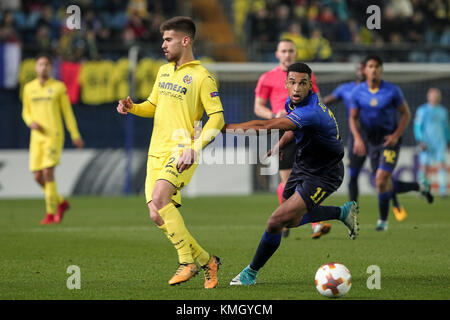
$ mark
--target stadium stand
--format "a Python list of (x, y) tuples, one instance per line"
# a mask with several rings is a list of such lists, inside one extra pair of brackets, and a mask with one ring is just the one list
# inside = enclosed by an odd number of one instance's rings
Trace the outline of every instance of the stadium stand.
[[(159, 25), (164, 19), (177, 15), (193, 16), (199, 27), (195, 54), (204, 62), (215, 62), (209, 68), (219, 79), (221, 99), (225, 108), (225, 119), (229, 122), (237, 122), (253, 119), (253, 92), (259, 76), (275, 66), (274, 55), (276, 40), (288, 36), (297, 43), (300, 60), (312, 63), (322, 95), (329, 94), (338, 84), (353, 79), (353, 63), (368, 53), (377, 52), (386, 62), (387, 79), (399, 83), (413, 111), (424, 101), (427, 87), (436, 86), (443, 92), (443, 105), (449, 106), (448, 91), (450, 78), (448, 69), (450, 41), (450, 6), (447, 0), (373, 0), (369, 1), (345, 0), (215, 0), (211, 1), (143, 0), (80, 0), (76, 1), (36, 0), (3, 0), (0, 4), (0, 99), (4, 116), (0, 118), (0, 149), (28, 148), (29, 131), (21, 119), (22, 104), (20, 98), (23, 85), (34, 77), (34, 57), (38, 52), (47, 51), (53, 55), (53, 76), (64, 81), (67, 85), (71, 102), (87, 147), (96, 149), (123, 148), (127, 145), (137, 149), (147, 149), (152, 120), (131, 116), (133, 132), (131, 143), (126, 134), (130, 124), (115, 112), (116, 101), (130, 93), (129, 68), (129, 52), (132, 47), (139, 49), (132, 96), (137, 102), (146, 99), (152, 88), (156, 72), (163, 61)], [(367, 15), (365, 11), (369, 2), (380, 7), (383, 17), (381, 30), (368, 30), (365, 26)], [(67, 6), (73, 4), (80, 6), (82, 14), (80, 30), (70, 31), (65, 24)], [(412, 72), (405, 74), (389, 62), (430, 63), (429, 70), (409, 64)], [(347, 127), (344, 108), (338, 105), (332, 108), (345, 133)], [(414, 145), (412, 129), (408, 128), (404, 144)], [(219, 62), (245, 62), (246, 64), (221, 67)], [(66, 148), (71, 148), (70, 139), (66, 138)], [(333, 69), (336, 62), (344, 64)]]

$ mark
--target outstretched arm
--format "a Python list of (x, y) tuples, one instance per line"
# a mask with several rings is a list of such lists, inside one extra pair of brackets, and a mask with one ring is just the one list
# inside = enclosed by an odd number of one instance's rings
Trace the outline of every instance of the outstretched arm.
[(288, 131), (297, 129), (297, 126), (292, 121), (285, 117), (281, 118), (276, 118), (268, 120), (254, 120), (246, 122), (240, 123), (230, 124), (226, 124), (222, 131), (225, 132), (228, 130), (243, 130), (245, 134), (245, 132), (249, 130), (254, 130), (258, 132), (260, 130), (266, 130), (269, 132), (276, 129), (281, 130)]
[(339, 98), (337, 97), (332, 93), (324, 97), (322, 102), (326, 105), (333, 103), (339, 100)]
[(117, 109), (118, 113), (123, 114), (127, 114), (128, 112), (138, 116), (146, 118), (150, 118), (154, 117), (156, 106), (152, 104), (149, 100), (147, 100), (142, 103), (138, 104), (134, 104), (131, 98), (128, 95), (127, 99), (120, 100), (116, 109)]

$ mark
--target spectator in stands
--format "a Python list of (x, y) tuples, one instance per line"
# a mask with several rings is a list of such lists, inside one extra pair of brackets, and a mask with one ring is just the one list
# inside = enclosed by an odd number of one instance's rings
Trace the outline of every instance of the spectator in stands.
[(390, 41), (390, 37), (391, 33), (398, 32), (396, 33), (401, 33), (403, 21), (398, 17), (396, 15), (394, 8), (390, 6), (387, 6), (382, 13), (383, 17), (382, 18), (382, 27), (378, 32), (385, 43), (389, 43)]
[(134, 32), (132, 28), (131, 27), (127, 27), (121, 34), (121, 38), (122, 42), (125, 46), (130, 46), (136, 43), (136, 37)]
[(129, 16), (128, 21), (125, 28), (133, 30), (132, 31), (135, 39), (139, 39), (144, 36), (145, 30), (143, 20), (137, 12), (133, 12), (129, 14)]
[(18, 35), (15, 30), (16, 30), (15, 21), (14, 23), (14, 18), (11, 12), (7, 11), (6, 11), (0, 24), (0, 43), (3, 42), (20, 42), (19, 36)]
[(338, 21), (331, 8), (329, 7), (324, 7), (321, 11), (318, 20), (320, 24), (316, 27), (320, 27), (321, 31), (321, 33), (323, 33), (326, 38), (335, 38), (336, 27)]
[(423, 42), (425, 38), (424, 35), (424, 31), (426, 28), (426, 24), (425, 22), (423, 13), (420, 11), (415, 11), (409, 24), (408, 29), (407, 40), (411, 42)]
[(42, 8), (41, 15), (41, 16), (37, 22), (38, 29), (42, 26), (46, 26), (48, 31), (48, 35), (51, 41), (59, 39), (60, 33), (61, 21), (57, 19), (53, 8), (51, 5), (46, 5)]
[(38, 27), (38, 28), (35, 35), (35, 41), (34, 41), (36, 48), (39, 52), (50, 52), (52, 48), (52, 40), (50, 36), (50, 31), (47, 25), (43, 24)]
[(330, 60), (332, 54), (332, 50), (330, 44), (328, 40), (322, 36), (322, 32), (320, 28), (316, 28), (312, 30), (311, 35), (309, 42), (309, 46), (311, 51), (313, 61), (324, 62)]
[(349, 17), (349, 12), (346, 0), (322, 0), (323, 5), (329, 7), (333, 12), (336, 17), (340, 20), (347, 20)]
[(293, 22), (290, 26), (287, 32), (281, 33), (280, 39), (288, 39), (294, 42), (297, 49), (297, 59), (301, 61), (311, 61), (311, 54), (308, 42), (308, 40), (302, 33), (301, 25), (297, 22)]
[(95, 31), (92, 29), (90, 29), (86, 31), (86, 35), (85, 37), (86, 41), (85, 50), (84, 56), (91, 60), (96, 60), (99, 56), (96, 35)]
[(388, 4), (388, 5), (393, 11), (395, 16), (399, 17), (403, 20), (404, 19), (410, 19), (413, 15), (413, 8), (412, 4), (410, 0), (390, 0)]
[(272, 34), (273, 27), (270, 20), (269, 13), (266, 8), (264, 2), (257, 2), (254, 9), (250, 14), (248, 18), (247, 24), (249, 29), (250, 41), (256, 43), (262, 44), (267, 43), (273, 41)]
[(274, 30), (272, 31), (277, 35), (281, 34), (284, 31), (288, 29), (292, 21), (291, 19), (289, 6), (285, 4), (282, 4), (275, 9), (275, 13), (273, 21), (272, 26)]

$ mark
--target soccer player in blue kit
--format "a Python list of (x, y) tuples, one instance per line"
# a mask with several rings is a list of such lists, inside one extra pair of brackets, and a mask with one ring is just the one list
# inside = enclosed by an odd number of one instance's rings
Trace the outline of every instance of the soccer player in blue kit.
[[(351, 93), (354, 88), (364, 81), (364, 75), (362, 71), (363, 67), (362, 63), (358, 63), (355, 72), (355, 80), (341, 84), (333, 90), (333, 92), (323, 98), (323, 103), (328, 106), (330, 104), (342, 100), (346, 109), (347, 118), (349, 118), (351, 101)], [(350, 177), (348, 187), (350, 201), (358, 202), (359, 191), (358, 182), (358, 178), (366, 158), (366, 156), (360, 156), (353, 153), (354, 139), (350, 131), (350, 134), (347, 140), (347, 148), (349, 163), (349, 173)]]
[[(349, 118), (351, 106), (351, 94), (355, 87), (356, 87), (366, 80), (363, 71), (364, 64), (361, 62), (357, 64), (355, 71), (355, 80), (353, 81), (343, 83), (334, 89), (332, 93), (323, 98), (323, 103), (326, 105), (342, 100), (346, 109), (347, 118)], [(347, 144), (349, 175), (350, 177), (348, 185), (349, 199), (352, 201), (358, 202), (359, 193), (358, 178), (362, 168), (366, 159), (366, 155), (361, 156), (356, 154), (353, 152), (354, 138), (350, 130)], [(406, 210), (400, 205), (395, 192), (392, 196), (393, 204), (393, 212), (398, 221), (402, 221), (406, 216)], [(367, 149), (367, 144), (364, 140), (364, 143)]]
[[(344, 150), (337, 123), (333, 113), (324, 105), (320, 102), (316, 94), (311, 91), (311, 69), (305, 63), (294, 63), (287, 69), (287, 78), (285, 84), (289, 94), (286, 104), (286, 110), (288, 114), (284, 117), (267, 120), (256, 120), (235, 124), (227, 124), (222, 131), (241, 130), (245, 131), (273, 130), (277, 129), (287, 131), (276, 146), (281, 150), (294, 137), (298, 147), (292, 170), (284, 190), (282, 203), (272, 214), (267, 222), (267, 226), (251, 263), (231, 281), (230, 285), (250, 285), (255, 284), (258, 272), (276, 251), (281, 243), (283, 227), (297, 227), (307, 223), (336, 219), (341, 221), (347, 226), (350, 238), (355, 239), (359, 230), (357, 217), (358, 209), (357, 203), (352, 201), (345, 203), (342, 207), (320, 205), (328, 196), (337, 190), (343, 181), (344, 169), (342, 161)], [(274, 153), (275, 149), (268, 152)]]
[[(401, 137), (411, 118), (409, 107), (400, 89), (395, 85), (382, 79), (382, 59), (375, 55), (369, 55), (364, 60), (364, 74), (367, 80), (352, 90), (351, 99), (351, 108), (349, 120), (349, 125), (354, 137), (353, 152), (360, 156), (368, 155), (371, 165), (378, 195), (379, 213), (376, 230), (381, 231), (387, 230), (387, 222), (389, 207), (389, 202), (395, 194), (411, 191), (420, 191), (425, 195), (429, 204), (434, 200), (427, 185), (421, 186), (415, 182), (393, 181), (391, 177), (397, 163), (401, 142)], [(401, 112), (401, 119), (397, 121), (397, 112)], [(407, 214), (403, 211), (403, 217), (397, 220), (403, 220)], [(364, 142), (367, 141), (367, 150)]]

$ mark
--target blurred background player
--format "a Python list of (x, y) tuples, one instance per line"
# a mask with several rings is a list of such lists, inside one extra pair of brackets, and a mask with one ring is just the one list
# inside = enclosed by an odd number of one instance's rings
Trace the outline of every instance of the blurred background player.
[(251, 285), (256, 283), (256, 278), (259, 271), (281, 245), (282, 231), (284, 227), (294, 228), (310, 222), (317, 222), (335, 219), (343, 222), (348, 227), (350, 239), (355, 239), (358, 233), (358, 223), (357, 218), (358, 208), (356, 202), (347, 202), (342, 207), (320, 205), (328, 196), (337, 190), (342, 183), (344, 174), (344, 167), (342, 161), (344, 154), (344, 149), (336, 120), (332, 112), (320, 102), (318, 96), (312, 91), (311, 70), (308, 65), (301, 63), (295, 63), (288, 67), (286, 83), (289, 94), (286, 104), (289, 113), (284, 117), (267, 120), (255, 120), (247, 122), (234, 124), (227, 124), (225, 128), (233, 130), (270, 130), (277, 129), (287, 131), (278, 144), (281, 147), (294, 138), (298, 147), (292, 171), (286, 184), (283, 194), (283, 200), (279, 207), (273, 212), (267, 223), (266, 229), (250, 264), (246, 267), (231, 281), (230, 285)]
[(62, 118), (63, 116), (73, 144), (78, 148), (82, 148), (84, 143), (80, 135), (67, 92), (66, 87), (63, 82), (54, 79), (50, 76), (51, 66), (51, 58), (45, 54), (37, 55), (35, 69), (37, 78), (26, 84), (23, 93), (23, 107), (22, 116), (24, 121), (31, 130), (30, 139), (30, 149), (29, 166), (34, 175), (34, 180), (44, 189), (46, 208), (46, 217), (41, 221), (41, 225), (60, 223), (66, 210), (69, 209), (69, 203), (58, 194), (54, 171), (59, 162), (64, 143), (65, 133)]
[[(397, 163), (401, 144), (401, 136), (408, 125), (411, 117), (409, 107), (400, 89), (395, 85), (382, 79), (383, 66), (381, 58), (376, 55), (368, 55), (363, 62), (363, 70), (366, 80), (352, 91), (351, 98), (351, 107), (349, 121), (350, 128), (354, 137), (353, 153), (363, 157), (367, 153), (369, 157), (378, 195), (379, 213), (376, 230), (381, 231), (387, 230), (387, 221), (390, 201), (394, 194), (412, 191), (422, 191), (430, 204), (433, 200), (432, 196), (429, 191), (429, 186), (425, 186), (421, 189), (418, 183), (414, 182), (392, 181), (392, 174)], [(406, 216), (405, 210), (396, 213), (397, 220), (402, 221)], [(401, 113), (401, 119), (397, 121), (397, 111)]]
[[(275, 55), (279, 63), (277, 67), (261, 75), (257, 83), (255, 90), (254, 112), (259, 118), (268, 119), (278, 118), (286, 116), (285, 105), (286, 98), (288, 97), (288, 91), (285, 86), (285, 82), (287, 75), (287, 70), (290, 65), (296, 61), (297, 55), (297, 50), (293, 41), (288, 39), (281, 39), (278, 43)], [(279, 172), (281, 183), (278, 185), (277, 192), (280, 205), (285, 184), (288, 179), (291, 172), (297, 147), (294, 139), (285, 146), (280, 154), (279, 163)], [(316, 239), (330, 231), (331, 225), (328, 223), (312, 223), (313, 234), (311, 238)], [(311, 74), (312, 87), (312, 91), (320, 97), (319, 90), (314, 73)], [(286, 228), (283, 232), (283, 236), (287, 237), (290, 230)], [(270, 108), (266, 105), (270, 101)]]
[[(146, 101), (140, 104), (134, 104), (130, 97), (119, 101), (117, 111), (122, 114), (131, 113), (141, 117), (154, 118), (154, 125), (148, 154), (147, 171), (145, 186), (146, 199), (150, 213), (150, 217), (172, 243), (178, 254), (179, 266), (175, 274), (169, 281), (169, 285), (176, 285), (187, 281), (198, 273), (197, 260), (204, 271), (206, 289), (215, 288), (218, 282), (217, 271), (221, 263), (219, 258), (210, 254), (201, 247), (187, 229), (182, 216), (177, 207), (181, 207), (181, 197), (180, 190), (188, 184), (198, 165), (196, 159), (200, 152), (220, 131), (224, 125), (223, 109), (215, 80), (193, 55), (193, 45), (196, 29), (194, 22), (188, 17), (176, 17), (162, 23), (160, 29), (163, 39), (162, 49), (168, 62), (160, 67), (152, 92)], [(205, 110), (209, 118), (202, 130), (201, 136), (194, 141), (194, 123), (201, 120)]]
[[(363, 63), (358, 63), (355, 70), (355, 79), (356, 80), (344, 83), (335, 88), (333, 92), (323, 98), (323, 102), (326, 106), (342, 100), (346, 109), (347, 118), (349, 117), (351, 105), (351, 93), (354, 88), (364, 81), (363, 67)], [(366, 159), (366, 155), (362, 156), (356, 155), (353, 151), (354, 138), (350, 131), (347, 141), (347, 146), (349, 162), (349, 170), (350, 178), (348, 186), (349, 196), (349, 200), (357, 202), (359, 194), (358, 177)]]
[(448, 112), (445, 107), (440, 104), (441, 98), (441, 91), (437, 88), (429, 88), (427, 95), (427, 102), (418, 107), (415, 115), (414, 124), (414, 132), (415, 138), (419, 145), (420, 150), (419, 159), (420, 165), (418, 175), (418, 180), (422, 181), (426, 184), (430, 184), (429, 179), (430, 169), (432, 165), (437, 164), (437, 178), (440, 196), (445, 197), (447, 194), (446, 161), (446, 155), (447, 145), (450, 141), (450, 132), (449, 127)]

